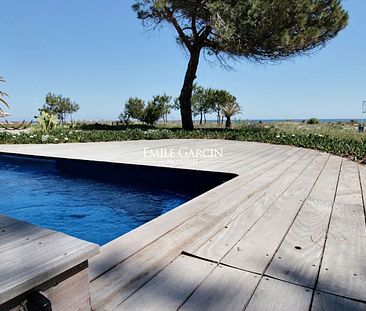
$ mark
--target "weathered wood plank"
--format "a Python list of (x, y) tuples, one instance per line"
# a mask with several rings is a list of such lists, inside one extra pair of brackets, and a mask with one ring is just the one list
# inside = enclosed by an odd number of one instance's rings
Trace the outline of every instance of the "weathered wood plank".
[(194, 249), (194, 244), (185, 250), (188, 252), (198, 256), (219, 262), (246, 233), (255, 223), (271, 206), (278, 198), (296, 179), (302, 172), (315, 158), (317, 154), (309, 152), (305, 154), (303, 158), (296, 162), (280, 176), (275, 180), (277, 181), (268, 187), (258, 192), (244, 204), (241, 207), (242, 212), (238, 215), (233, 212), (233, 219), (201, 245)]
[[(159, 147), (154, 148), (148, 147), (148, 151), (145, 155), (145, 148), (140, 148), (140, 150), (132, 153), (120, 155), (123, 157), (123, 162), (133, 162), (148, 165), (173, 166), (176, 168), (187, 168), (188, 165), (190, 169), (210, 170), (210, 167), (220, 167), (223, 163), (227, 163), (232, 155), (237, 155), (237, 150), (241, 149), (243, 152), (242, 158), (245, 160), (251, 153), (256, 152), (266, 147), (256, 147), (247, 143), (240, 147), (236, 142), (228, 142), (224, 143), (216, 141), (211, 142), (205, 141), (200, 143), (197, 141), (183, 140), (177, 145), (167, 145), (166, 142)], [(208, 151), (218, 149), (223, 153), (223, 157), (207, 157), (202, 154)], [(155, 152), (154, 156), (150, 155)]]
[[(259, 176), (267, 171), (270, 166), (275, 167), (280, 164), (285, 167), (287, 164), (282, 162), (287, 159), (290, 163), (292, 158), (295, 162), (299, 157), (299, 155), (302, 151), (292, 149), (283, 153), (271, 153), (274, 158), (270, 159), (267, 156), (258, 161), (249, 163), (246, 167), (248, 172), (217, 187), (194, 199), (138, 228), (138, 230), (134, 230), (102, 247), (100, 255), (92, 259), (90, 263), (90, 271), (92, 280), (99, 276), (110, 268), (116, 265), (165, 234), (191, 218), (214, 204), (225, 204), (228, 195), (232, 195), (237, 193), (236, 200), (242, 201), (247, 199), (241, 188)], [(235, 205), (231, 201), (230, 206)], [(169, 221), (164, 220), (169, 218)], [(251, 187), (251, 189), (258, 190)]]
[(18, 220), (11, 218), (5, 215), (0, 214), (0, 229), (1, 229), (17, 222), (18, 222)]
[(331, 293), (347, 297), (366, 301), (366, 270), (365, 266), (366, 250), (366, 236), (364, 212), (358, 170), (358, 164), (351, 161), (345, 160), (342, 165), (341, 173), (327, 239), (322, 263), (319, 278), (317, 289)]
[[(225, 163), (212, 162), (191, 164), (181, 164), (181, 168), (209, 169), (236, 172), (241, 176), (218, 187), (207, 194), (149, 223), (107, 247), (104, 259), (96, 262), (103, 263), (97, 271), (95, 277), (110, 268), (115, 267), (91, 284), (93, 293), (99, 295), (96, 305), (97, 310), (110, 310), (130, 296), (121, 306), (144, 291), (145, 286), (135, 291), (146, 282), (147, 286), (168, 269), (170, 261), (178, 256), (182, 248), (188, 250), (192, 247), (199, 247), (211, 237), (213, 237), (228, 224), (235, 224), (239, 230), (241, 224), (245, 227), (245, 214), (255, 222), (260, 219), (252, 229), (259, 230), (257, 226), (263, 221), (263, 233), (269, 226), (273, 236), (287, 227), (279, 221), (266, 219), (267, 228), (264, 221), (273, 207), (267, 211), (262, 209), (275, 201), (278, 212), (286, 221), (291, 219), (287, 213), (293, 213), (301, 203), (293, 198), (304, 199), (298, 182), (302, 179), (302, 187), (308, 187), (307, 179), (300, 176), (291, 185), (293, 195), (280, 192), (295, 175), (295, 168), (291, 173), (289, 168), (295, 161), (304, 161), (316, 155), (317, 151), (303, 150), (291, 147), (263, 145), (250, 143), (215, 141), (207, 141), (202, 145), (201, 141), (185, 140), (184, 145), (190, 148), (225, 146), (228, 153)], [(290, 267), (285, 274), (272, 274), (274, 276), (302, 284), (314, 284), (313, 265), (307, 272), (307, 264), (315, 258), (319, 259), (319, 251), (316, 245), (310, 246), (308, 236), (318, 243), (324, 241), (324, 224), (329, 213), (329, 198), (334, 186), (334, 180), (327, 172), (333, 159), (331, 158), (296, 218), (288, 221), (287, 230), (292, 226), (287, 235), (275, 239), (279, 249), (267, 273), (271, 273), (275, 263), (278, 270)], [(352, 182), (345, 178), (348, 188), (340, 191), (341, 195), (337, 197), (339, 206), (335, 205), (335, 216), (339, 207), (350, 206), (351, 210), (338, 211), (338, 222), (332, 226), (338, 230), (339, 223), (346, 218), (347, 230), (352, 231), (349, 236), (334, 230), (329, 232), (322, 268), (327, 260), (327, 248), (334, 238), (334, 248), (343, 242), (348, 245), (333, 253), (342, 258), (340, 268), (344, 270), (342, 263), (350, 258), (345, 252), (357, 253), (351, 256), (351, 269), (357, 267), (360, 271), (354, 278), (361, 275), (362, 283), (340, 273), (326, 282), (347, 294), (343, 287), (351, 287), (350, 293), (354, 293), (353, 287), (365, 292), (364, 273), (365, 269), (355, 263), (365, 258), (365, 254), (359, 255), (359, 247), (364, 248), (364, 236), (354, 232), (354, 223), (359, 230), (363, 221), (363, 228), (365, 233), (365, 221), (364, 214), (359, 212), (362, 200), (357, 192), (357, 180), (353, 170), (348, 169), (343, 172)], [(221, 291), (216, 282), (228, 280), (237, 285), (234, 280), (245, 274), (253, 274), (241, 271), (237, 274), (223, 273), (217, 267), (182, 307), (193, 310), (201, 309), (206, 305), (213, 309), (222, 306), (221, 310), (236, 309), (248, 295), (250, 286), (241, 285), (228, 287)], [(269, 278), (269, 283), (279, 282), (268, 287), (263, 278), (247, 309), (256, 310), (299, 310), (309, 308), (309, 291), (304, 298), (303, 293), (293, 289), (301, 287)], [(141, 151), (146, 144), (152, 148), (179, 148), (181, 141), (168, 141), (128, 142), (128, 146), (123, 143), (109, 143), (97, 148), (95, 144), (84, 145), (72, 153), (71, 157), (103, 161), (136, 163), (141, 165)], [(338, 305), (345, 309), (363, 310), (364, 304), (335, 296), (324, 298), (318, 303), (318, 298), (328, 296), (322, 292), (314, 297), (313, 310), (330, 307), (334, 311)], [(75, 145), (61, 146), (58, 150), (42, 146), (35, 148), (42, 155), (46, 150), (55, 156), (63, 155), (68, 158)], [(293, 244), (301, 244), (302, 250), (307, 250), (299, 260), (294, 252), (289, 260), (286, 255), (295, 250), (287, 249)], [(10, 252), (16, 245), (24, 243), (22, 239), (11, 241), (9, 231), (1, 236), (7, 236), (6, 250)], [(362, 188), (366, 189), (366, 169), (360, 168)], [(323, 285), (321, 278), (329, 269), (321, 272), (318, 286)], [(296, 279), (304, 279), (310, 275), (308, 283), (301, 283)], [(350, 214), (357, 205), (357, 217)], [(229, 271), (237, 270), (226, 266), (221, 269)], [(306, 163), (294, 163), (298, 169)], [(216, 299), (216, 304), (209, 304), (218, 296), (224, 299)], [(170, 166), (162, 162), (151, 165)], [(172, 292), (176, 291), (166, 286), (167, 291)], [(163, 288), (163, 284), (158, 283), (157, 287)], [(347, 243), (356, 244), (350, 248)], [(320, 166), (313, 171), (321, 171)], [(285, 267), (279, 266), (286, 261)], [(261, 245), (263, 251), (267, 245)], [(355, 241), (349, 241), (351, 236)], [(176, 300), (182, 300), (183, 295)], [(320, 239), (314, 239), (317, 235)]]
[(80, 311), (91, 311), (90, 301), (89, 282), (89, 278), (88, 269), (84, 269), (84, 270), (74, 275), (53, 287), (45, 291), (46, 296), (52, 302), (52, 311), (73, 311), (71, 310)]
[(322, 292), (317, 291), (315, 294), (313, 303), (311, 311), (366, 311), (366, 303), (362, 303), (338, 296), (333, 295)]
[(220, 265), (213, 272), (200, 286), (187, 301), (183, 305), (179, 310), (182, 311), (195, 311), (199, 310), (212, 311), (221, 311), (225, 310), (236, 311), (242, 311), (244, 306), (246, 305), (255, 289), (259, 280), (259, 276), (254, 274)]
[[(258, 165), (258, 163), (262, 163), (261, 167), (262, 166), (266, 166), (267, 167), (268, 163), (262, 161), (272, 162), (275, 161), (276, 157), (279, 157), (285, 154), (287, 154), (293, 152), (298, 152), (302, 151), (298, 149), (294, 150), (293, 151), (294, 148), (290, 146), (285, 147), (287, 148), (279, 148), (277, 147), (271, 150), (271, 149), (266, 150), (253, 158), (251, 158), (250, 165), (245, 164), (241, 161), (234, 161), (230, 167), (229, 170), (241, 176), (241, 175), (250, 173), (252, 170), (251, 166), (254, 165)], [(223, 170), (226, 171), (228, 165), (227, 164), (223, 166)]]
[[(278, 181), (282, 176), (287, 174), (288, 170), (291, 170), (296, 163), (302, 161), (304, 157), (309, 155), (306, 150), (301, 150), (297, 159), (293, 158), (287, 160), (271, 170), (269, 170), (257, 177), (243, 187), (230, 194), (230, 201), (227, 196), (224, 202), (220, 201), (221, 205), (236, 203), (237, 208), (232, 210), (230, 216), (224, 219), (226, 222), (221, 221), (214, 224), (206, 233), (201, 235), (191, 243), (184, 249), (187, 253), (192, 253), (200, 247), (204, 243), (209, 240), (215, 234), (224, 228), (225, 229), (226, 224), (239, 216), (246, 210), (250, 216), (252, 221), (251, 224), (259, 219), (263, 215), (260, 213), (255, 213), (256, 209), (252, 209), (252, 205), (256, 205), (256, 202), (273, 186), (278, 183)], [(242, 189), (247, 190), (253, 188), (253, 192), (246, 196)], [(253, 210), (254, 212), (250, 214), (249, 210)], [(240, 198), (245, 198), (245, 200), (240, 200)]]
[(247, 311), (288, 311), (292, 310), (301, 311), (309, 310), (312, 294), (310, 290), (303, 287), (265, 277), (261, 281), (258, 287), (248, 305), (245, 309)]
[(54, 233), (17, 247), (8, 249), (2, 252), (0, 258), (0, 305), (5, 302), (35, 287), (86, 260), (95, 255), (98, 251), (98, 247), (93, 244), (76, 239), (61, 233)]
[[(234, 247), (224, 258), (222, 262), (228, 265), (259, 273), (263, 273), (283, 239), (286, 235), (289, 228), (296, 217), (303, 204), (329, 157), (328, 155), (322, 154), (304, 170), (300, 177), (296, 180), (265, 214)], [(274, 230), (270, 229), (277, 228)]]
[(235, 143), (236, 149), (229, 151), (225, 148), (224, 151), (224, 157), (220, 163), (204, 163), (204, 170), (214, 170), (214, 171), (218, 170), (228, 172), (235, 172), (239, 162), (245, 161), (250, 162), (248, 160), (254, 161), (268, 154), (269, 150), (275, 151), (280, 149), (275, 148), (274, 150), (268, 146), (265, 145), (261, 146), (256, 145), (242, 146)]
[(243, 187), (234, 191), (230, 194), (210, 205), (210, 208), (201, 212), (155, 241), (139, 252), (118, 265), (108, 272), (102, 275), (91, 283), (92, 306), (97, 310), (103, 306), (103, 308), (111, 309), (120, 303), (146, 281), (157, 273), (173, 259), (178, 256), (182, 249), (186, 248), (190, 244), (203, 236), (211, 235), (210, 230), (217, 230), (216, 225), (219, 229), (223, 223), (227, 222), (227, 217), (231, 217), (232, 212), (247, 200), (253, 192), (274, 181), (280, 173), (290, 165), (292, 160), (296, 161), (302, 155), (294, 155), (291, 160), (285, 161), (278, 159), (280, 164), (272, 166), (272, 170), (262, 173), (267, 174), (267, 178), (261, 179), (258, 183), (254, 180)]
[(49, 230), (38, 227), (25, 222), (17, 221), (6, 227), (0, 229), (0, 253), (1, 253), (11, 248), (15, 248), (19, 247), (23, 244), (28, 243), (33, 240), (38, 239), (47, 235), (54, 233), (54, 231)]
[[(154, 149), (155, 150), (163, 148), (178, 150), (180, 147), (185, 146), (191, 148), (202, 148), (203, 144), (211, 148), (222, 147), (229, 150), (231, 145), (237, 144), (241, 144), (250, 148), (254, 147), (255, 143), (243, 142), (234, 142), (219, 140), (211, 140), (207, 141), (203, 140), (187, 139), (169, 139), (167, 140), (144, 140), (117, 142), (104, 142), (76, 144), (60, 144), (56, 146), (52, 145), (14, 145), (10, 146), (4, 145), (0, 146), (0, 152), (7, 152), (28, 155), (26, 154), (53, 157), (57, 157), (73, 159), (78, 159), (135, 164), (143, 164), (147, 165), (171, 167), (172, 163), (167, 162), (166, 159), (148, 159), (144, 157), (144, 148)], [(182, 163), (179, 167), (183, 168), (202, 169), (191, 163)], [(258, 144), (257, 148), (260, 149), (266, 146)], [(245, 149), (242, 158), (245, 159), (246, 155)]]
[(144, 311), (160, 311), (177, 310), (189, 296), (212, 271), (217, 266), (212, 263), (187, 256), (181, 255), (172, 263), (153, 278), (139, 290), (121, 304), (114, 310)]
[(276, 253), (266, 273), (268, 275), (297, 284), (311, 287), (315, 285), (323, 249), (330, 216), (334, 200), (342, 158), (332, 156), (329, 160), (295, 221), (285, 239)]

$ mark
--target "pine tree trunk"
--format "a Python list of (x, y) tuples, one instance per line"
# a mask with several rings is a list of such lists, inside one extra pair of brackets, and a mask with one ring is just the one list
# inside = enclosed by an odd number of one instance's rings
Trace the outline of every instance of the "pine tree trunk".
[(199, 62), (200, 50), (201, 49), (197, 49), (190, 52), (190, 60), (186, 72), (184, 82), (179, 99), (180, 104), (180, 108), (182, 123), (182, 128), (186, 130), (192, 130), (193, 126), (192, 111), (191, 102), (193, 87), (194, 80), (196, 79), (196, 75)]
[(200, 115), (200, 125), (202, 125), (203, 119), (203, 113), (201, 110)]

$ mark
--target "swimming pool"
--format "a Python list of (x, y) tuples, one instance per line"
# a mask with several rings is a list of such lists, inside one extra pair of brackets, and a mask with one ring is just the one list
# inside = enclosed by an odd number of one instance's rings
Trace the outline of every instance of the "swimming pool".
[(231, 178), (230, 174), (210, 174), (206, 172), (167, 169), (100, 162), (36, 157), (26, 157), (0, 154), (0, 213), (17, 219), (26, 221), (39, 226), (66, 233), (75, 237), (102, 245), (165, 213), (213, 187)]

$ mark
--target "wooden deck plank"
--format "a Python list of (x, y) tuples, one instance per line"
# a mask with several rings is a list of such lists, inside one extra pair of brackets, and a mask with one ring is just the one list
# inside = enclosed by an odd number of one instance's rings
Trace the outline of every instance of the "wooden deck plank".
[(259, 280), (259, 276), (254, 274), (243, 271), (220, 265), (213, 272), (199, 287), (193, 294), (183, 305), (179, 310), (182, 311), (195, 311), (199, 310), (212, 311), (221, 311), (225, 310), (236, 311), (242, 311), (244, 306), (246, 305), (255, 289)]
[[(266, 213), (235, 246), (224, 258), (222, 262), (228, 265), (259, 273), (263, 273), (283, 239), (286, 235), (289, 228), (296, 217), (304, 202), (310, 192), (322, 169), (330, 156), (322, 154), (304, 170), (300, 177), (286, 191)], [(268, 230), (268, 228), (276, 228), (276, 230)]]
[[(149, 152), (145, 153), (145, 148), (139, 148), (133, 153), (124, 154), (119, 155), (119, 160), (123, 159), (124, 162), (134, 162), (138, 161), (139, 164), (150, 165), (155, 165), (159, 164), (165, 166), (173, 166), (176, 168), (186, 168), (188, 164), (191, 169), (200, 169), (209, 170), (211, 166), (221, 166), (227, 163), (233, 155), (238, 154), (239, 148), (241, 152), (244, 160), (254, 152), (257, 152), (267, 147), (265, 146), (258, 147), (246, 143), (241, 146), (234, 142), (228, 142), (222, 145), (222, 143), (217, 141), (210, 142), (201, 142), (189, 140), (185, 140), (181, 142), (169, 145), (165, 142), (159, 146), (147, 148)], [(223, 153), (223, 157), (206, 157), (202, 154), (205, 150), (209, 152), (215, 149)], [(150, 151), (155, 152), (155, 156), (151, 156)]]
[(233, 212), (233, 219), (201, 245), (195, 248), (194, 244), (188, 249), (186, 251), (200, 257), (207, 258), (219, 262), (245, 234), (279, 197), (294, 181), (301, 173), (315, 158), (318, 153), (305, 153), (303, 158), (296, 162), (277, 179), (275, 183), (271, 184), (268, 188), (259, 191), (241, 207), (242, 212), (238, 215)]
[[(244, 142), (219, 140), (175, 139), (168, 139), (166, 140), (144, 140), (117, 142), (106, 142), (77, 144), (73, 143), (68, 144), (48, 145), (0, 145), (0, 152), (9, 153), (16, 153), (22, 155), (31, 155), (51, 157), (59, 157), (63, 158), (113, 162), (114, 163), (124, 163), (140, 165), (148, 165), (168, 167), (176, 166), (180, 168), (206, 170), (208, 166), (213, 165), (217, 171), (223, 170), (226, 172), (235, 172), (235, 169), (224, 169), (232, 162), (237, 162), (239, 159), (245, 161), (251, 150), (256, 149), (258, 151), (268, 149), (282, 149), (283, 152), (294, 147), (284, 146), (275, 146), (268, 144), (264, 144), (249, 142)], [(164, 148), (176, 150), (183, 146), (191, 149), (212, 148), (224, 148), (224, 153), (230, 156), (222, 163), (217, 163), (216, 159), (207, 162), (206, 159), (195, 164), (187, 161), (177, 165), (166, 159), (146, 159), (144, 156), (144, 148), (148, 148), (156, 150)], [(238, 148), (237, 157), (230, 158), (231, 150)]]
[[(274, 166), (290, 158), (296, 161), (298, 153), (303, 152), (300, 150), (295, 150), (291, 149), (283, 153), (271, 153), (275, 157), (270, 161), (266, 155), (262, 160), (249, 163), (246, 167), (248, 172), (217, 187), (171, 211), (138, 228), (138, 231), (134, 230), (128, 233), (122, 237), (107, 244), (101, 250), (101, 254), (92, 259), (90, 266), (91, 279), (94, 279), (110, 268), (121, 262), (160, 237), (165, 233), (168, 232), (209, 207), (213, 204), (218, 204), (225, 201), (227, 196), (236, 193), (242, 195), (245, 200), (245, 197), (240, 188), (250, 182), (261, 174), (265, 173), (270, 166)], [(164, 220), (169, 217), (169, 222)]]
[[(242, 163), (241, 162), (241, 154), (245, 152), (245, 148), (244, 146), (240, 148), (239, 148), (237, 152), (236, 153), (236, 158), (234, 153), (233, 157), (226, 160), (226, 156), (225, 159), (225, 168), (224, 166), (225, 171), (236, 171), (238, 167), (240, 168)], [(256, 156), (257, 158), (261, 156), (263, 154), (268, 154), (268, 151), (273, 150), (271, 151), (276, 151), (281, 150), (279, 149), (286, 150), (279, 146), (275, 146), (275, 148), (271, 148), (271, 145), (263, 144), (264, 145), (260, 146), (259, 147), (257, 143), (256, 146), (257, 150), (250, 155), (251, 157)]]
[[(273, 162), (276, 158), (289, 153), (289, 154), (295, 151), (296, 152), (300, 151), (299, 149), (293, 150), (295, 149), (290, 146), (285, 147), (287, 148), (282, 148), (266, 149), (261, 154), (251, 158), (250, 164), (253, 165), (258, 165), (259, 162), (261, 162), (263, 167), (264, 166), (268, 167), (266, 162), (262, 162), (262, 161), (267, 160), (267, 162)], [(241, 175), (250, 173), (252, 171), (251, 167), (247, 165), (241, 161), (234, 161), (230, 167), (229, 169), (227, 164), (223, 168), (225, 172), (228, 168), (230, 172), (233, 172), (241, 176)]]
[(359, 174), (360, 180), (361, 194), (362, 192), (363, 206), (364, 210), (365, 224), (366, 226), (366, 165), (358, 165)]
[[(164, 158), (156, 160), (154, 159), (139, 159), (138, 162), (139, 163), (147, 165), (158, 165), (164, 167), (186, 168), (200, 170), (213, 170), (218, 172), (222, 171), (223, 172), (238, 173), (242, 172), (243, 168), (243, 163), (238, 162), (238, 157), (241, 153), (238, 150), (236, 159), (224, 158), (223, 162), (222, 159), (211, 159), (208, 161), (204, 158), (198, 158), (192, 161), (188, 158), (182, 158), (176, 157), (175, 161), (172, 159), (166, 159)], [(272, 158), (272, 152), (278, 152), (282, 153), (293, 148), (291, 147), (281, 148), (277, 146), (273, 148), (269, 148), (266, 146), (262, 146), (258, 148), (262, 150), (259, 154), (258, 151), (254, 151), (253, 154), (246, 152), (246, 148), (241, 147), (238, 149), (243, 151), (243, 155), (239, 157), (242, 160), (249, 163), (258, 161), (265, 156)], [(193, 149), (196, 148), (204, 148), (205, 145), (201, 146), (194, 146), (186, 145)], [(209, 143), (206, 147), (210, 149), (216, 147)], [(229, 168), (227, 164), (234, 162), (233, 166)], [(224, 152), (224, 156), (225, 158), (225, 150)], [(137, 161), (134, 158), (135, 163)], [(251, 159), (251, 161), (247, 160)]]
[(342, 165), (341, 173), (327, 239), (317, 289), (342, 296), (366, 301), (366, 267), (365, 263), (366, 253), (366, 236), (364, 212), (357, 164), (351, 161), (345, 160)]
[[(308, 151), (304, 150), (301, 150), (297, 158), (288, 159), (272, 169), (267, 171), (259, 176), (258, 176), (244, 186), (239, 188), (230, 194), (230, 197), (226, 197), (222, 200), (215, 203), (216, 204), (226, 205), (234, 203), (237, 207), (231, 211), (230, 215), (221, 221), (214, 224), (208, 230), (184, 249), (186, 252), (191, 253), (204, 243), (210, 240), (211, 237), (225, 227), (226, 224), (241, 214), (246, 210), (251, 208), (251, 204), (255, 202), (274, 185), (278, 183), (279, 178), (287, 173), (293, 166), (295, 164), (303, 159), (308, 155)], [(253, 213), (252, 217), (255, 223), (262, 215)], [(244, 192), (243, 190), (247, 191), (251, 189), (254, 191), (250, 192)]]
[(330, 215), (334, 200), (342, 158), (332, 156), (329, 160), (295, 221), (285, 239), (276, 253), (269, 267), (266, 272), (267, 275), (300, 285), (313, 287), (316, 281), (328, 226)]
[[(235, 167), (229, 169), (227, 163), (235, 162), (239, 154), (242, 160), (248, 163), (253, 162), (259, 159), (264, 155), (269, 153), (269, 149), (266, 145), (259, 148), (253, 148), (253, 146), (248, 147), (242, 146), (241, 147), (237, 146), (235, 148), (235, 152), (228, 150), (225, 145), (223, 149), (223, 157), (211, 158), (200, 157), (193, 159), (178, 156), (174, 159), (160, 159), (160, 165), (165, 166), (173, 166), (176, 168), (187, 168), (187, 165), (190, 169), (221, 172), (232, 173), (236, 173)], [(210, 145), (205, 148), (211, 149), (215, 149), (215, 146)], [(198, 150), (201, 148), (195, 149), (193, 146), (191, 150)], [(155, 164), (155, 160), (149, 162)]]
[(0, 214), (0, 229), (1, 229), (8, 226), (13, 224), (20, 221), (17, 220), (12, 218), (11, 218), (5, 215)]
[(230, 153), (231, 148), (241, 147), (241, 157), (244, 161), (247, 155), (247, 150), (254, 148), (260, 149), (265, 148), (270, 148), (270, 145), (245, 142), (239, 142), (219, 140), (212, 140), (180, 139), (169, 139), (165, 140), (144, 140), (117, 142), (106, 142), (77, 144), (73, 143), (69, 144), (49, 145), (0, 145), (0, 152), (5, 152), (43, 156), (50, 157), (59, 157), (64, 158), (103, 161), (118, 163), (124, 163), (142, 165), (148, 165), (170, 167), (174, 166), (180, 168), (201, 169), (210, 163), (215, 164), (215, 159), (200, 165), (184, 161), (179, 166), (166, 159), (147, 159), (144, 155), (144, 149), (147, 148), (155, 150), (160, 149), (171, 149), (177, 151), (180, 147), (184, 147), (193, 149), (210, 148), (222, 148)]
[[(169, 263), (169, 261), (178, 256), (182, 249), (202, 236), (210, 235), (210, 230), (216, 230), (216, 226), (220, 227), (237, 207), (247, 199), (253, 191), (260, 189), (264, 182), (267, 184), (274, 181), (280, 173), (290, 165), (291, 161), (282, 161), (278, 158), (280, 164), (274, 167), (270, 171), (266, 171), (262, 174), (267, 174), (267, 178), (257, 183), (255, 179), (244, 187), (234, 192), (235, 196), (226, 196), (221, 202), (220, 200), (211, 205), (210, 208), (201, 212), (146, 247), (135, 255), (130, 257), (122, 263), (116, 266), (110, 271), (99, 277), (91, 283), (92, 298), (93, 296), (92, 304), (96, 310), (108, 303), (108, 308), (113, 308), (120, 303), (146, 281), (144, 280), (151, 278)], [(295, 161), (301, 155), (294, 155), (292, 159)], [(224, 206), (222, 202), (227, 202)]]
[(257, 159), (268, 153), (270, 150), (274, 151), (279, 150), (278, 148), (272, 149), (269, 145), (258, 146), (254, 145), (250, 146), (241, 146), (235, 143), (235, 150), (228, 151), (226, 147), (224, 150), (224, 157), (222, 162), (218, 163), (215, 162), (204, 164), (205, 170), (223, 170), (226, 172), (235, 172), (235, 168), (237, 167), (238, 163), (244, 159), (247, 161), (249, 158), (253, 160)]
[(138, 291), (121, 304), (114, 310), (145, 311), (164, 311), (177, 310), (189, 296), (212, 271), (217, 266), (212, 263), (187, 256), (181, 255), (172, 263), (153, 278)]
[(9, 248), (2, 252), (0, 258), (0, 305), (5, 302), (17, 296), (54, 277), (80, 263), (86, 260), (97, 253), (98, 249), (96, 245), (76, 239), (61, 233), (54, 233), (29, 242), (21, 247), (17, 247)]
[(252, 298), (245, 309), (247, 311), (288, 311), (292, 310), (301, 311), (309, 310), (312, 294), (310, 290), (303, 287), (277, 280), (265, 277), (261, 281)]
[(313, 303), (311, 311), (366, 311), (366, 304), (361, 302), (355, 301), (345, 298), (317, 291), (315, 294)]
[[(116, 307), (138, 306), (147, 301), (160, 310), (176, 310), (178, 303), (183, 303), (182, 310), (201, 310), (206, 307), (210, 310), (234, 310), (246, 307), (250, 310), (308, 310), (312, 292), (306, 292), (306, 288), (288, 282), (314, 286), (317, 266), (309, 268), (309, 262), (319, 261), (319, 250), (324, 242), (324, 225), (329, 214), (330, 195), (334, 190), (336, 161), (332, 155), (318, 180), (316, 174), (323, 170), (317, 159), (301, 175), (297, 175), (310, 159), (320, 152), (285, 146), (275, 146), (249, 142), (185, 140), (162, 140), (98, 144), (69, 144), (53, 146), (0, 146), (0, 150), (16, 150), (26, 153), (102, 161), (161, 166), (173, 166), (165, 161), (150, 161), (143, 158), (143, 147), (178, 149), (182, 144), (188, 148), (219, 148), (223, 145), (226, 156), (223, 162), (217, 161), (207, 162), (198, 158), (196, 163), (179, 163), (181, 168), (234, 172), (239, 176), (199, 197), (137, 229), (104, 247), (103, 255), (92, 262), (92, 275), (95, 280), (91, 283), (92, 299), (95, 310), (112, 310)], [(362, 199), (366, 199), (366, 192), (361, 193), (360, 180), (362, 189), (366, 189), (366, 167), (345, 161), (340, 180), (343, 185), (337, 193), (318, 283), (319, 292), (314, 295), (312, 310), (366, 310), (364, 303), (329, 294), (324, 291), (363, 300), (365, 293), (365, 217)], [(199, 249), (211, 239), (223, 232), (236, 243), (225, 243), (225, 237), (207, 253), (195, 254), (218, 261), (227, 251), (223, 245), (230, 244), (233, 253), (238, 248), (252, 253), (248, 265), (244, 256), (239, 261), (242, 269), (257, 270), (287, 281), (283, 281), (264, 276), (255, 278), (252, 273), (225, 266), (216, 267), (211, 274), (203, 268), (196, 273), (190, 274), (183, 268), (173, 268), (182, 249), (189, 251)], [(4, 220), (0, 215), (0, 228), (6, 228), (6, 232), (0, 232), (0, 238), (3, 243), (2, 251), (9, 253), (25, 241), (21, 238), (10, 238), (13, 229), (21, 226), (15, 221)], [(194, 278), (201, 273), (209, 277), (190, 295), (199, 282)], [(248, 236), (261, 246), (261, 250), (250, 245)], [(302, 247), (300, 258), (293, 248), (295, 244)], [(264, 259), (258, 257), (261, 251), (268, 254)], [(174, 287), (176, 279), (185, 281)], [(266, 268), (275, 253), (274, 258), (266, 273)], [(310, 191), (311, 180), (317, 181)], [(309, 234), (316, 243), (309, 241)], [(217, 252), (214, 258), (208, 254)], [(39, 236), (38, 241), (48, 236)], [(24, 228), (25, 233), (33, 230)], [(141, 310), (150, 304), (145, 303)], [(307, 197), (305, 203), (299, 202)], [(311, 195), (305, 195), (308, 189)], [(219, 282), (225, 285), (220, 287)]]
[(38, 227), (25, 222), (18, 221), (13, 223), (10, 225), (1, 229), (0, 230), (0, 253), (4, 252), (10, 248), (20, 247), (21, 245), (48, 235), (54, 233), (54, 231), (49, 230)]

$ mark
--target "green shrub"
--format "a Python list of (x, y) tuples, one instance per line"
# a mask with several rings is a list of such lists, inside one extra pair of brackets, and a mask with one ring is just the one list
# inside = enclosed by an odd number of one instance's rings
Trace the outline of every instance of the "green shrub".
[(307, 124), (319, 124), (320, 123), (319, 119), (315, 118), (310, 118), (307, 122)]
[(149, 101), (143, 112), (143, 114), (141, 118), (141, 121), (147, 124), (152, 125), (156, 123), (163, 115), (164, 113), (164, 108), (162, 104), (156, 101)]
[(259, 142), (283, 145), (291, 145), (305, 148), (314, 149), (357, 160), (362, 160), (366, 159), (366, 136), (357, 133), (353, 134), (346, 133), (342, 134), (338, 131), (320, 134), (301, 130), (284, 130), (271, 126), (267, 127), (262, 125), (245, 125), (237, 129), (230, 130), (213, 128), (188, 131), (176, 128), (157, 128), (145, 125), (128, 126), (122, 126), (114, 127), (106, 125), (92, 125), (85, 125), (83, 130), (79, 129), (75, 130), (58, 127), (46, 133), (39, 131), (14, 133), (10, 132), (0, 132), (0, 144), (27, 144), (83, 142), (120, 141), (132, 140), (177, 139), (218, 139)]
[(48, 133), (55, 128), (57, 121), (57, 116), (49, 113), (45, 111), (41, 111), (41, 113), (37, 120), (41, 130), (44, 134)]

